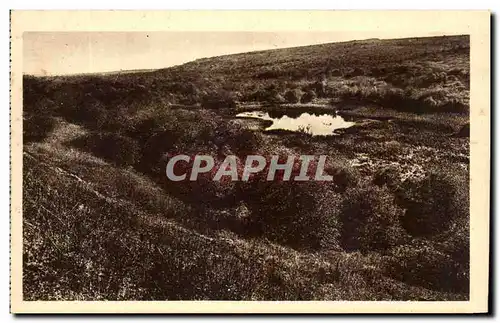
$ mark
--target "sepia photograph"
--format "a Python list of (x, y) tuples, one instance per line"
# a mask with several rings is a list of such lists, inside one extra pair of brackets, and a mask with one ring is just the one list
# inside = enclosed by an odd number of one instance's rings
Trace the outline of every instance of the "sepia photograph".
[[(461, 21), (448, 12), (434, 13), (465, 28), (368, 29), (341, 27), (288, 29), (212, 28), (130, 30), (124, 13), (121, 28), (56, 28), (22, 29), (12, 41), (20, 44), (13, 50), (12, 95), (12, 146), (19, 170), (13, 178), (13, 205), (11, 210), (13, 255), (12, 277), (18, 301), (29, 305), (85, 301), (163, 304), (169, 301), (232, 301), (220, 312), (231, 311), (231, 304), (257, 304), (268, 301), (340, 303), (356, 313), (356, 304), (386, 302), (409, 312), (412, 304), (469, 304), (475, 299), (483, 300), (475, 310), (486, 310), (488, 262), (489, 174), (489, 12), (470, 13), (470, 20)], [(16, 12), (12, 23), (21, 25), (40, 12)], [(381, 18), (384, 12), (360, 13), (358, 17)], [(355, 16), (357, 12), (331, 12), (332, 17)], [(92, 25), (95, 21), (73, 12), (75, 18)], [(277, 18), (293, 22), (285, 13), (274, 12)], [(100, 12), (102, 27), (106, 16), (121, 13)], [(482, 61), (474, 71), (472, 57)], [(484, 194), (477, 200), (471, 203), (474, 194)], [(399, 17), (412, 17), (408, 11)]]

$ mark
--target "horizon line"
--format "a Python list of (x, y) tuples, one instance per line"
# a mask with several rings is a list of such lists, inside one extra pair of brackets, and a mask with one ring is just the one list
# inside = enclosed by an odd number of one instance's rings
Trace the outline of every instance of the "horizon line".
[(276, 48), (262, 49), (251, 51), (237, 52), (211, 56), (201, 57), (178, 64), (175, 64), (163, 67), (155, 68), (139, 68), (118, 70), (114, 70), (90, 72), (82, 72), (58, 74), (32, 74), (23, 72), (23, 76), (28, 76), (42, 78), (73, 76), (88, 76), (97, 75), (102, 76), (106, 75), (136, 73), (148, 73), (172, 68), (181, 66), (198, 61), (212, 59), (221, 57), (233, 56), (254, 53), (260, 53), (285, 49), (304, 48), (304, 47), (319, 46), (331, 44), (337, 44), (353, 42), (359, 42), (373, 40), (381, 41), (414, 39), (448, 37), (471, 37), (467, 34), (444, 34), (440, 35), (418, 36), (398, 37), (394, 38), (372, 37), (360, 39), (355, 39), (311, 44), (295, 46), (288, 46)]

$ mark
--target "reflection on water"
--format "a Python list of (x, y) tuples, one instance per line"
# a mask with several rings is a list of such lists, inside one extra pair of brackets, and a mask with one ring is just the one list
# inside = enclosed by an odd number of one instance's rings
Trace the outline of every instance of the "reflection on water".
[(283, 115), (279, 117), (271, 117), (268, 112), (258, 111), (251, 112), (247, 112), (239, 113), (236, 117), (256, 118), (264, 120), (272, 121), (272, 124), (264, 130), (270, 130), (281, 129), (293, 131), (301, 131), (309, 133), (312, 135), (334, 135), (333, 130), (351, 127), (355, 123), (346, 121), (340, 116), (336, 115), (326, 114), (319, 115), (306, 113), (302, 113), (295, 117), (291, 117), (287, 115)]

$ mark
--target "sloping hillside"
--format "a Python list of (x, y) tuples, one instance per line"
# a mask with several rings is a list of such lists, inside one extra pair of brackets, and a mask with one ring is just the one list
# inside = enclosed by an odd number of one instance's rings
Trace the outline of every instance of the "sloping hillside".
[[(23, 225), (24, 235), (23, 292), (26, 300), (162, 300), (166, 299), (329, 300), (468, 300), (469, 284), (468, 180), (469, 158), (469, 40), (467, 35), (393, 40), (367, 40), (247, 53), (202, 59), (179, 66), (147, 72), (48, 77), (24, 76), (24, 124)], [(247, 182), (212, 181), (208, 173), (196, 181), (170, 182), (165, 175), (165, 157), (180, 153), (211, 155), (219, 165), (226, 155), (236, 155), (240, 160), (251, 154), (270, 156), (327, 155), (326, 172), (334, 177), (333, 182), (266, 181), (258, 176)], [(355, 125), (328, 135), (314, 135), (305, 128), (295, 131), (283, 129), (266, 130), (268, 121), (237, 118), (239, 112), (256, 110), (268, 113), (271, 119), (321, 114), (343, 117)]]

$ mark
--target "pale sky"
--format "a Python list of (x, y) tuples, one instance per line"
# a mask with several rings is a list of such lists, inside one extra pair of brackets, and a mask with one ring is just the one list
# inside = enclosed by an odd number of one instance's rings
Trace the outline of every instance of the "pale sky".
[(163, 68), (181, 64), (200, 58), (260, 50), (300, 46), (325, 43), (373, 38), (394, 38), (442, 35), (438, 34), (417, 35), (373, 32), (318, 32), (313, 32), (154, 32), (27, 32), (23, 34), (24, 73), (36, 75), (56, 75), (103, 72), (138, 69), (152, 69)]

